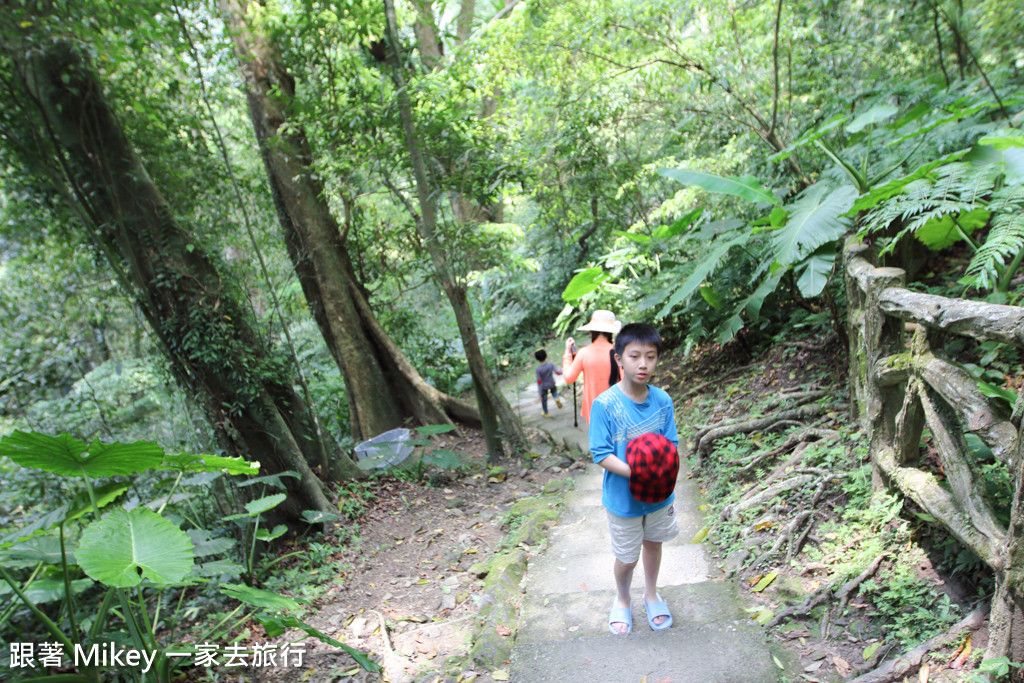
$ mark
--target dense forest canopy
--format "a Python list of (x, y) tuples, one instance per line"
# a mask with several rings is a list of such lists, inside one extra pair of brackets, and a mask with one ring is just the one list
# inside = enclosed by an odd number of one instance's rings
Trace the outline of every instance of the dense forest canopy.
[[(950, 255), (945, 291), (958, 296), (1016, 305), (1024, 247), (1023, 14), (1015, 3), (993, 0), (711, 2), (591, 0), (211, 1), (5, 0), (0, 18), (0, 346), (0, 434), (71, 435), (86, 453), (90, 442), (149, 443), (164, 453), (204, 453), (259, 464), (277, 522), (294, 529), (334, 513), (333, 485), (363, 476), (351, 451), (354, 444), (399, 426), (482, 427), (492, 461), (522, 452), (526, 434), (497, 383), (507, 368), (523, 364), (540, 340), (572, 330), (597, 307), (658, 325), (672, 348), (685, 355), (706, 344), (748, 344), (810, 330), (845, 336), (845, 299), (839, 262), (843, 239), (854, 235), (913, 278), (932, 252)], [(6, 497), (1, 527), (49, 510), (45, 500)], [(7, 463), (0, 474), (30, 491), (37, 475)], [(65, 476), (54, 485), (71, 500), (79, 484)], [(145, 479), (154, 496), (162, 481), (150, 470)]]

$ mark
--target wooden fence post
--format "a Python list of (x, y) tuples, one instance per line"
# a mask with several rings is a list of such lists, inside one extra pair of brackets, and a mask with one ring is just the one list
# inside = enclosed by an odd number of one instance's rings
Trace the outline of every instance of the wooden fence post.
[(877, 464), (877, 454), (884, 449), (891, 449), (896, 437), (896, 417), (902, 406), (906, 389), (905, 382), (882, 385), (877, 381), (878, 365), (887, 357), (904, 351), (903, 322), (885, 315), (879, 305), (879, 300), (883, 291), (890, 287), (902, 287), (905, 283), (905, 271), (895, 268), (873, 268), (864, 274), (863, 281), (865, 306), (862, 331), (863, 337), (866, 417), (869, 431), (869, 451), (871, 456), (873, 488), (877, 491), (883, 489), (885, 485)]

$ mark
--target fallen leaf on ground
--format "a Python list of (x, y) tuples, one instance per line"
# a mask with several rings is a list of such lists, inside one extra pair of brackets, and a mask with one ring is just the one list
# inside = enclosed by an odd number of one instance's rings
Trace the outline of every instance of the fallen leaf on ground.
[(766, 588), (774, 581), (778, 574), (777, 572), (771, 572), (765, 576), (750, 590), (753, 592), (761, 592)]
[(928, 683), (930, 670), (930, 666), (927, 662), (921, 666), (918, 674), (918, 678), (920, 683)]
[(876, 653), (883, 643), (881, 642), (875, 642), (868, 645), (863, 651), (862, 656), (865, 661), (870, 660)]
[(948, 666), (953, 669), (959, 669), (965, 664), (972, 651), (972, 643), (971, 636), (969, 633), (949, 662)]
[(844, 678), (848, 677), (852, 669), (852, 667), (847, 661), (840, 657), (834, 656), (832, 659), (833, 663), (836, 668), (838, 673)]
[(496, 628), (497, 633), (502, 636), (507, 636), (511, 635), (511, 630), (507, 627), (503, 625), (497, 625)]

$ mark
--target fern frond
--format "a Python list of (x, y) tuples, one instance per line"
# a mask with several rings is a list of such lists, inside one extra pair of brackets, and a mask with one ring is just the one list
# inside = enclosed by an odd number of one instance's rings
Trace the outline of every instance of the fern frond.
[(914, 233), (925, 225), (951, 215), (960, 215), (985, 206), (985, 198), (992, 193), (998, 173), (987, 169), (980, 169), (965, 163), (954, 163), (939, 167), (927, 176), (909, 183), (899, 195), (895, 195), (872, 210), (863, 223), (865, 232), (876, 232), (890, 229), (895, 224), (900, 224), (900, 229), (893, 237), (885, 251), (891, 251), (900, 240)]
[(995, 284), (1001, 268), (1005, 267), (1007, 260), (1011, 260), (1024, 249), (1024, 187), (1018, 186), (1004, 189), (995, 194), (988, 207), (993, 211), (992, 227), (984, 243), (975, 254), (967, 268), (965, 281), (970, 285), (983, 289), (991, 289)]

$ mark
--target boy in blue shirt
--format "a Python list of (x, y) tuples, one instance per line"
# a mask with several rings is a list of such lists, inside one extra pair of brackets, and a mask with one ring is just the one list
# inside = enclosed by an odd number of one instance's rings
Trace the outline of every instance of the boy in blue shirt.
[[(679, 528), (674, 509), (675, 474), (653, 483), (666, 497), (655, 502), (641, 501), (631, 493), (630, 476), (640, 479), (640, 464), (631, 469), (626, 447), (631, 441), (660, 440), (670, 449), (678, 470), (678, 438), (672, 400), (665, 391), (647, 383), (656, 366), (661, 344), (660, 334), (650, 325), (632, 324), (622, 328), (615, 341), (615, 359), (621, 369), (621, 380), (597, 397), (592, 407), (589, 431), (589, 443), (593, 461), (605, 469), (603, 484), (602, 502), (607, 511), (615, 561), (613, 569), (617, 590), (616, 601), (609, 615), (609, 629), (612, 634), (627, 634), (632, 628), (630, 587), (634, 570), (642, 553), (644, 569), (644, 586), (643, 601), (649, 624), (653, 630), (663, 630), (672, 625), (671, 613), (656, 591), (663, 543), (678, 536)], [(642, 497), (649, 501), (652, 497), (641, 493)]]

